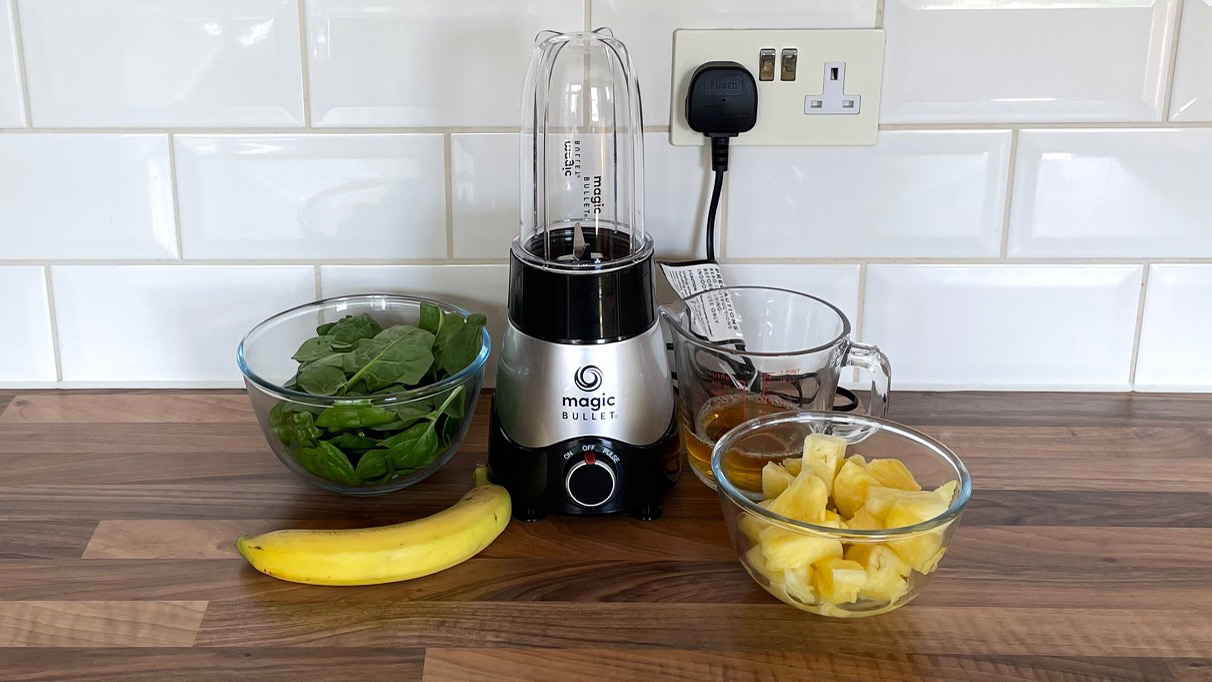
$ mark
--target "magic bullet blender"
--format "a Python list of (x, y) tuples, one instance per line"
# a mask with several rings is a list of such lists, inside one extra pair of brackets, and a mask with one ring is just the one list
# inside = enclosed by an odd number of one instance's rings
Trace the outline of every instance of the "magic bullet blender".
[(660, 516), (659, 500), (680, 475), (674, 394), (654, 294), (653, 243), (643, 225), (643, 146), (639, 87), (626, 48), (604, 28), (590, 33), (541, 33), (528, 70), (524, 95), (521, 152), (521, 230), (510, 249), (509, 318), (503, 341), (493, 405), (489, 460), (493, 479), (509, 489), (517, 517), (533, 521), (548, 514), (596, 515), (628, 511), (645, 520)]

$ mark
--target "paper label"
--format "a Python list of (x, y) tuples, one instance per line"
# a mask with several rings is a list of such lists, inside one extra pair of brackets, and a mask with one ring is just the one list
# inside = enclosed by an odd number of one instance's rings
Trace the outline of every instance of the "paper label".
[(695, 294), (719, 289), (725, 285), (719, 265), (714, 262), (706, 261), (686, 264), (659, 263), (661, 268), (670, 285), (691, 310), (691, 319), (695, 322), (693, 331), (702, 335), (712, 342), (744, 340), (731, 297), (723, 292), (710, 293), (687, 300)]

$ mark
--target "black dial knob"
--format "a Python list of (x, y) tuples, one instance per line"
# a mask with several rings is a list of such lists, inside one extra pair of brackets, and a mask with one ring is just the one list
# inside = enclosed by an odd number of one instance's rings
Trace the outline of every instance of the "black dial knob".
[(572, 465), (566, 475), (565, 484), (568, 497), (578, 505), (589, 508), (601, 506), (610, 500), (616, 490), (616, 477), (612, 468), (606, 463), (590, 455)]

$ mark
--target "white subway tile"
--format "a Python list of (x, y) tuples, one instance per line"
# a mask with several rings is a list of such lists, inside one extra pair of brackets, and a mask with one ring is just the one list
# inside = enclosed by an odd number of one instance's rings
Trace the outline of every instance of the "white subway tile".
[(131, 127), (135, 126), (303, 126), (302, 77), (298, 9), (294, 0), (24, 0), (19, 6), (33, 120), (39, 126)]
[(645, 227), (654, 240), (656, 254), (662, 258), (683, 258), (702, 257), (705, 252), (705, 225), (713, 180), (708, 159), (709, 150), (704, 147), (670, 145), (668, 133), (649, 133), (644, 136), (645, 150)]
[(1212, 337), (1212, 264), (1153, 264), (1150, 268), (1135, 378), (1135, 389), (1142, 390), (1212, 391), (1212, 355), (1209, 351), (1209, 341)]
[(1131, 121), (1161, 121), (1177, 0), (1078, 0), (1069, 3), (1050, 0), (995, 0), (943, 2), (936, 0), (886, 0), (884, 24), (887, 34), (881, 120), (886, 123), (935, 122)]
[(870, 28), (875, 25), (877, 0), (764, 0), (760, 2), (739, 2), (731, 0), (593, 0), (592, 26), (608, 26), (627, 47), (637, 70), (643, 95), (644, 117), (647, 124), (668, 125), (672, 63), (672, 33), (677, 29), (753, 28), (758, 29), (803, 28)]
[(1183, 12), (1171, 102), (1170, 121), (1212, 121), (1212, 38), (1212, 0), (1186, 0)]
[(850, 321), (853, 330), (856, 326), (859, 291), (859, 278), (860, 266), (856, 264), (754, 264), (724, 263), (722, 267), (723, 275), (728, 285), (742, 285), (765, 286), (794, 290), (821, 298), (840, 308)]
[(0, 385), (18, 384), (22, 382), (52, 382), (56, 380), (56, 372), (45, 275), (42, 267), (35, 266), (0, 267), (0, 312), (4, 320), (4, 333), (0, 335)]
[(0, 259), (129, 259), (177, 257), (177, 252), (167, 135), (44, 134), (0, 134)]
[(727, 195), (727, 254), (729, 258), (858, 257), (920, 257), (995, 256), (999, 253), (1011, 139), (1009, 131), (884, 131), (873, 147), (737, 147), (732, 150)]
[(491, 337), (492, 350), (485, 372), (485, 386), (495, 385), (497, 357), (508, 316), (506, 308), (509, 272), (508, 264), (449, 264), (442, 265), (364, 266), (325, 266), (321, 268), (321, 289), (324, 297), (361, 293), (380, 292), (422, 296), (458, 305), (472, 312), (484, 313), (488, 318), (487, 327)]
[(1010, 228), (1009, 255), (1029, 257), (1191, 257), (1212, 255), (1212, 232), (1209, 221), (1212, 214), (1212, 129), (1106, 129), (1102, 130), (1030, 130), (1020, 132)]
[(438, 134), (353, 134), (349, 135), (315, 134), (307, 135), (181, 135), (175, 136), (178, 190), (184, 254), (186, 258), (241, 259), (308, 258), (441, 258), (447, 256), (442, 136)]
[(52, 270), (63, 379), (75, 383), (139, 382), (154, 383), (186, 382), (236, 384), (241, 381), (234, 354), (241, 339), (256, 324), (275, 313), (315, 298), (315, 274), (312, 266), (269, 267), (156, 265), (140, 266), (101, 266), (54, 266)]
[(305, 0), (312, 114), (316, 126), (464, 126), (487, 125), (517, 126), (520, 121), (520, 94), (536, 34), (545, 29), (582, 30), (584, 5), (578, 0), (411, 0), (407, 2), (369, 3), (359, 0)]
[(1029, 388), (1106, 389), (1127, 390), (1142, 270), (1136, 265), (870, 265), (867, 270), (863, 341), (879, 345), (890, 356), (894, 389), (916, 387), (1017, 389)]
[(519, 178), (520, 172), (519, 135), (505, 133), (477, 133), (473, 134), (452, 134), (451, 142), (453, 254), (455, 258), (507, 259), (512, 239), (519, 234), (520, 198)]
[(22, 127), (26, 125), (22, 95), (15, 35), (15, 24), (13, 20), (13, 0), (0, 0), (0, 128)]

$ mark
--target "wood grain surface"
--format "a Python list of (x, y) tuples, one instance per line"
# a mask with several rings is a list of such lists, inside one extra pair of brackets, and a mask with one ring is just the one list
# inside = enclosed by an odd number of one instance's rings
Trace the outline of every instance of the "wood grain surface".
[(266, 446), (245, 395), (235, 391), (0, 391), (0, 681), (261, 680), (549, 682), (572, 680), (901, 680), (1212, 681), (1212, 396), (1093, 394), (897, 393), (891, 416), (950, 444), (970, 467), (976, 491), (938, 577), (911, 606), (870, 620), (839, 621), (810, 616), (780, 604), (755, 585), (735, 560), (715, 495), (687, 473), (667, 498), (662, 520), (551, 518), (535, 524), (512, 523), (487, 551), (460, 566), (416, 581), (359, 588), (325, 588), (280, 582), (249, 569), (233, 550), (239, 535), (284, 527), (342, 528), (406, 520), (445, 508), (467, 490), (473, 465), (486, 459), (488, 404), (482, 399), (465, 446), (447, 468), (416, 488), (374, 499), (345, 498), (311, 488), (285, 470)]

